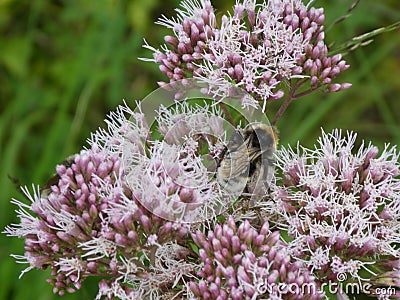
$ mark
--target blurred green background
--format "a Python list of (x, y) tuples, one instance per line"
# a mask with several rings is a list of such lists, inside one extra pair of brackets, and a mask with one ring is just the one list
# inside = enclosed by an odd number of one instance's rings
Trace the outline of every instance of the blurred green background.
[[(175, 0), (94, 0), (88, 1), (0, 0), (0, 227), (1, 232), (6, 225), (17, 221), (10, 198), (24, 199), (10, 177), (18, 179), (22, 185), (43, 184), (54, 171), (55, 165), (84, 146), (91, 132), (104, 125), (103, 120), (106, 114), (125, 99), (128, 104), (145, 96), (157, 87), (157, 81), (166, 79), (155, 64), (139, 61), (137, 57), (150, 57), (152, 53), (142, 48), (143, 37), (153, 46), (159, 45), (168, 31), (153, 22), (162, 14), (173, 16), (173, 10), (179, 3)], [(386, 142), (400, 145), (400, 30), (395, 30), (375, 38), (373, 43), (345, 56), (352, 67), (338, 78), (337, 82), (351, 82), (354, 87), (343, 92), (327, 94), (316, 93), (295, 101), (278, 124), (282, 144), (294, 144), (299, 140), (306, 145), (312, 145), (320, 133), (320, 126), (329, 131), (336, 127), (358, 131), (360, 137), (381, 146)], [(44, 281), (49, 272), (33, 270), (18, 280), (19, 273), (27, 266), (15, 264), (9, 253), (23, 254), (23, 242), (15, 238), (9, 238), (0, 234), (0, 299), (55, 299), (60, 298), (52, 294), (52, 287)], [(400, 20), (400, 0), (362, 0), (349, 18), (326, 32), (326, 41), (339, 43), (352, 37), (395, 22)], [(325, 7), (327, 26), (345, 13), (353, 1), (344, 0), (330, 1), (318, 0), (313, 5)], [(87, 280), (83, 288), (75, 294), (62, 297), (66, 299), (93, 299), (97, 289), (97, 279)], [(213, 2), (220, 14), (235, 4), (232, 0)], [(278, 102), (270, 108), (276, 109)]]

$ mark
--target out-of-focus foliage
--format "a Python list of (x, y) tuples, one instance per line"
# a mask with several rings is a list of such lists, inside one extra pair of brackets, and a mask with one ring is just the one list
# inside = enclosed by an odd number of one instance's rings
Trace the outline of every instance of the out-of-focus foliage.
[[(100, 126), (104, 126), (103, 120), (108, 111), (113, 110), (124, 99), (133, 106), (133, 101), (142, 98), (157, 87), (157, 81), (165, 79), (155, 64), (139, 61), (138, 57), (149, 57), (151, 53), (142, 48), (143, 37), (152, 45), (163, 43), (163, 36), (168, 32), (153, 23), (162, 14), (172, 16), (178, 0), (138, 0), (52, 1), (2, 0), (0, 4), (0, 228), (17, 220), (10, 201), (12, 197), (23, 199), (17, 185), (43, 184), (55, 169), (55, 165), (84, 146), (90, 133)], [(356, 50), (345, 57), (352, 67), (340, 76), (341, 82), (351, 82), (353, 87), (343, 92), (326, 94), (316, 93), (295, 101), (278, 123), (282, 144), (295, 144), (298, 139), (306, 146), (319, 135), (321, 126), (327, 132), (336, 127), (353, 130), (359, 133), (359, 137), (381, 145), (385, 143), (400, 144), (400, 31), (396, 30), (374, 38), (374, 43)], [(34, 270), (26, 274), (18, 281), (18, 275), (25, 266), (18, 265), (9, 257), (10, 253), (23, 254), (23, 242), (0, 235), (0, 299), (56, 299), (45, 280), (47, 273)], [(336, 44), (379, 27), (385, 26), (400, 20), (400, 5), (397, 0), (362, 0), (347, 19), (327, 31), (327, 40)], [(315, 6), (324, 6), (328, 25), (345, 14), (353, 2), (348, 0), (328, 1), (315, 1)], [(93, 299), (98, 287), (88, 279), (81, 291), (73, 295), (67, 295), (63, 299)], [(233, 5), (234, 0), (213, 2), (220, 11), (224, 11)], [(270, 108), (271, 116), (281, 102), (277, 101)]]

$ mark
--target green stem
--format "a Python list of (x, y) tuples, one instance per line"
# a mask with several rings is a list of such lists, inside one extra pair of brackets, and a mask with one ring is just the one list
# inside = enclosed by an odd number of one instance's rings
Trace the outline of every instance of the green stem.
[[(273, 120), (270, 124), (274, 126), (286, 110), (287, 108), (293, 100), (307, 93), (302, 92), (302, 93), (295, 95), (296, 90), (297, 90), (307, 81), (307, 77), (303, 79), (298, 81), (294, 86), (290, 88), (288, 97), (285, 100), (280, 107), (278, 111), (275, 115)], [(307, 91), (311, 91), (313, 89), (311, 89)]]

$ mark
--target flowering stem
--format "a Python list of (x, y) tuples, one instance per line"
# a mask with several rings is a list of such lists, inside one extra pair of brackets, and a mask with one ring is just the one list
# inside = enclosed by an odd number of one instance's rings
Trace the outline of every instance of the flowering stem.
[(226, 118), (230, 124), (235, 125), (232, 117), (228, 109), (225, 104), (226, 103), (220, 102), (219, 103), (219, 104)]
[(293, 97), (294, 99), (299, 98), (306, 95), (311, 93), (315, 91), (318, 88), (311, 88), (307, 90), (297, 94), (293, 95)]
[[(276, 124), (288, 107), (290, 103), (292, 103), (293, 100), (301, 96), (303, 94), (301, 93), (296, 95), (294, 94), (298, 88), (299, 88), (307, 81), (306, 78), (302, 78), (304, 79), (298, 81), (295, 85), (290, 88), (289, 94), (288, 96), (282, 104), (275, 116), (273, 122), (272, 120), (271, 125), (276, 125)], [(313, 89), (311, 89), (306, 92), (309, 92)]]
[(288, 97), (285, 100), (280, 107), (273, 120), (271, 123), (271, 125), (276, 125), (277, 122), (283, 114), (289, 105), (294, 99), (292, 93), (290, 93)]

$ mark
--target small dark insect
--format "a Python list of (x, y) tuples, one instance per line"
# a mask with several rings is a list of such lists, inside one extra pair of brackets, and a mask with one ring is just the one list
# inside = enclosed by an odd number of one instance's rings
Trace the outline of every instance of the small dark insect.
[(8, 174), (7, 176), (8, 178), (18, 191), (21, 192), (20, 186), (21, 188), (21, 183), (20, 179), (19, 179)]
[(222, 156), (217, 172), (217, 180), (225, 189), (230, 194), (236, 197), (242, 194), (249, 194), (253, 197), (260, 198), (265, 195), (266, 190), (271, 179), (274, 171), (273, 167), (274, 159), (273, 155), (276, 150), (278, 141), (278, 135), (276, 129), (272, 126), (261, 123), (251, 123), (242, 130), (235, 131), (232, 135), (228, 144)]

